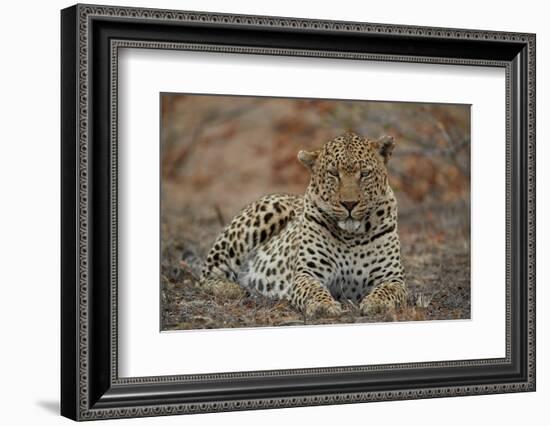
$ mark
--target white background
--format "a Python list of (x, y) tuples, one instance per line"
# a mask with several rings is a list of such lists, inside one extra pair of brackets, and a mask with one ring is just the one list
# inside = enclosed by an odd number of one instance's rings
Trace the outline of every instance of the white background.
[[(303, 58), (230, 55), (213, 53), (124, 49), (119, 56), (119, 184), (120, 190), (119, 229), (119, 374), (124, 377), (240, 371), (465, 359), (496, 358), (505, 356), (505, 101), (505, 72), (498, 68), (419, 64), (383, 63)], [(471, 104), (472, 174), (472, 315), (471, 320), (277, 328), (267, 330), (260, 328), (233, 330), (201, 330), (159, 333), (159, 265), (157, 261), (159, 250), (159, 131), (158, 100), (160, 92), (202, 93), (361, 99), (396, 101), (448, 102)], [(222, 358), (212, 347), (231, 347)]]
[[(0, 182), (1, 187), (0, 254), (0, 316), (2, 331), (2, 346), (0, 368), (1, 416), (3, 424), (68, 424), (68, 420), (57, 417), (59, 386), (59, 30), (59, 10), (70, 2), (52, 0), (48, 2), (9, 2), (2, 7), (2, 65), (0, 72), (1, 125)], [(182, 9), (425, 25), (536, 32), (537, 37), (538, 174), (537, 178), (538, 200), (537, 256), (538, 260), (537, 326), (538, 348), (538, 391), (534, 393), (307, 408), (163, 418), (109, 421), (101, 424), (183, 424), (196, 425), (233, 424), (238, 425), (314, 423), (320, 425), (352, 423), (426, 425), (469, 425), (485, 420), (497, 425), (543, 424), (547, 421), (550, 396), (550, 376), (548, 343), (550, 338), (550, 315), (544, 310), (550, 302), (550, 294), (546, 286), (550, 276), (550, 226), (542, 220), (550, 216), (550, 200), (547, 188), (550, 183), (550, 171), (546, 164), (550, 151), (548, 143), (550, 127), (544, 119), (550, 115), (548, 80), (550, 73), (550, 30), (542, 1), (461, 1), (443, 5), (437, 1), (358, 2), (353, 0), (332, 2), (282, 0), (258, 2), (240, 0), (150, 1), (113, 2), (106, 0), (102, 3)]]

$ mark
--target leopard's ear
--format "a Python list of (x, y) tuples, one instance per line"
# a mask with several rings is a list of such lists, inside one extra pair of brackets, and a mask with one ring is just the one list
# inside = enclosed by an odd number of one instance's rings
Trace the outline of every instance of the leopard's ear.
[(301, 150), (298, 154), (297, 158), (308, 170), (312, 171), (315, 163), (319, 155), (319, 151), (309, 151)]
[(375, 141), (373, 143), (384, 160), (384, 163), (387, 164), (392, 154), (395, 144), (394, 137), (385, 135), (387, 136), (383, 136)]

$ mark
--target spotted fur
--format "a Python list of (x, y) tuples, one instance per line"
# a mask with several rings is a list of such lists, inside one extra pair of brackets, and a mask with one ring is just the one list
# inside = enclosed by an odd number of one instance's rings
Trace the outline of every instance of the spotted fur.
[(238, 286), (271, 298), (288, 299), (293, 306), (309, 316), (335, 316), (341, 313), (340, 301), (348, 299), (359, 303), (362, 313), (367, 315), (388, 307), (394, 307), (405, 303), (407, 296), (400, 256), (400, 243), (397, 231), (397, 202), (388, 181), (386, 164), (391, 156), (394, 145), (393, 138), (387, 136), (377, 140), (368, 140), (350, 132), (327, 142), (319, 151), (299, 151), (298, 159), (310, 171), (311, 179), (304, 196), (281, 194), (268, 195), (252, 203), (237, 215), (217, 238), (204, 264), (201, 280), (203, 286), (234, 288)]

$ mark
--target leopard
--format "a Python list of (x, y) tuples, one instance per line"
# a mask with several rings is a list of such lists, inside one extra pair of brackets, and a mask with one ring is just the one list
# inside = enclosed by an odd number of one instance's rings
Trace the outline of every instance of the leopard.
[(309, 182), (303, 195), (279, 193), (266, 195), (249, 204), (237, 214), (216, 238), (205, 260), (200, 277), (200, 285), (215, 291), (221, 289), (253, 293), (272, 299), (288, 301), (293, 308), (309, 317), (336, 317), (344, 314), (343, 302), (348, 301), (358, 308), (361, 315), (368, 316), (389, 309), (396, 309), (406, 304), (408, 295), (401, 258), (401, 249), (398, 231), (398, 214), (396, 197), (390, 185), (387, 166), (395, 146), (394, 137), (388, 136), (371, 139), (347, 131), (314, 150), (299, 150), (297, 160), (309, 171)]

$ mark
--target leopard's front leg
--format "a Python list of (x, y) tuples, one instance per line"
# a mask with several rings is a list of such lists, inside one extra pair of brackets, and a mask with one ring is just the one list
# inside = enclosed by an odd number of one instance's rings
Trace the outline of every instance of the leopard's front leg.
[(342, 315), (342, 309), (339, 303), (335, 300), (327, 289), (315, 278), (305, 273), (300, 273), (294, 280), (292, 288), (289, 296), (291, 304), (298, 309), (305, 313), (306, 317), (314, 317), (325, 316), (332, 317)]
[(404, 283), (399, 281), (386, 281), (376, 286), (368, 295), (364, 297), (360, 304), (361, 313), (364, 315), (370, 315), (379, 312), (388, 308), (394, 308), (405, 305), (407, 301), (408, 293)]

